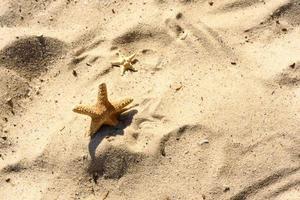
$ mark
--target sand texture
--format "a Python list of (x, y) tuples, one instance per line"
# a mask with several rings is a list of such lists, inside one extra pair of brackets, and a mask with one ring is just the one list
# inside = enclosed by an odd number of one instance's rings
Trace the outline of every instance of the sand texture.
[[(51, 200), (55, 199), (114, 200), (258, 200), (264, 199), (281, 200), (300, 200), (300, 0), (78, 0), (0, 0), (0, 200)], [(71, 111), (76, 105), (97, 103), (98, 86), (102, 83), (106, 83), (108, 100), (114, 103), (126, 98), (133, 98), (130, 109), (120, 114), (117, 126), (102, 126), (92, 138), (85, 136), (90, 128), (91, 118)], [(134, 58), (128, 63), (112, 66), (122, 55), (129, 56), (134, 54)]]

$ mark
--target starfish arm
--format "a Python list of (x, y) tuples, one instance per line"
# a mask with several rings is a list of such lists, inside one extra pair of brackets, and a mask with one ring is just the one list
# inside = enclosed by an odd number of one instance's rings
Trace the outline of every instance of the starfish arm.
[(114, 66), (118, 66), (122, 65), (122, 62), (120, 61), (114, 61), (110, 63)]
[(100, 104), (104, 102), (108, 102), (107, 92), (107, 88), (105, 83), (101, 83), (99, 86), (98, 93), (98, 104)]
[(95, 110), (94, 106), (83, 105), (79, 105), (73, 108), (73, 112), (75, 112), (81, 114), (87, 115), (91, 117), (96, 117), (98, 114)]
[(110, 63), (114, 66), (118, 66), (122, 65), (125, 61), (125, 60), (122, 56), (119, 60), (113, 61)]
[(104, 123), (104, 124), (112, 126), (116, 126), (119, 122), (116, 116), (117, 115), (113, 115), (107, 119)]
[(89, 136), (93, 136), (100, 128), (103, 124), (105, 120), (103, 117), (100, 117), (96, 118), (92, 118), (91, 124), (90, 127)]
[(121, 67), (121, 75), (123, 76), (124, 75), (126, 70), (124, 65), (119, 66)]
[(125, 58), (125, 60), (129, 60), (127, 61), (132, 62), (134, 59), (136, 55), (135, 53)]
[(133, 100), (134, 99), (128, 98), (126, 99), (125, 99), (119, 102), (113, 104), (114, 109), (115, 107), (116, 113), (121, 113), (127, 110), (128, 109), (125, 109), (126, 106), (130, 104)]
[(117, 110), (119, 111), (114, 114), (119, 115), (126, 111), (130, 109), (131, 107), (127, 108), (124, 108), (120, 110)]
[(134, 65), (130, 65), (129, 68), (131, 70), (135, 72), (139, 71), (137, 69), (132, 66)]

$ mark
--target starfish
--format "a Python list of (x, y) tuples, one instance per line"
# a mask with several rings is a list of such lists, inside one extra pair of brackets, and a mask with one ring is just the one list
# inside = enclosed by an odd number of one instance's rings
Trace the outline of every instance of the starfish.
[(89, 133), (90, 136), (93, 136), (101, 126), (105, 124), (106, 125), (115, 126), (119, 123), (117, 117), (123, 112), (127, 110), (125, 107), (130, 104), (133, 100), (134, 99), (128, 98), (127, 98), (121, 101), (114, 103), (109, 102), (107, 95), (107, 90), (106, 85), (107, 84), (103, 83), (99, 85), (99, 87), (97, 103), (93, 105), (79, 105), (74, 108), (73, 111), (77, 113), (87, 115), (91, 117), (91, 123)]
[(134, 56), (135, 58), (136, 54), (133, 54), (127, 57), (123, 56), (124, 55), (119, 54), (120, 59), (117, 61), (113, 61), (111, 64), (114, 66), (120, 66), (121, 68), (121, 73), (122, 77), (124, 75), (126, 70), (131, 70), (135, 72), (138, 70), (133, 67)]

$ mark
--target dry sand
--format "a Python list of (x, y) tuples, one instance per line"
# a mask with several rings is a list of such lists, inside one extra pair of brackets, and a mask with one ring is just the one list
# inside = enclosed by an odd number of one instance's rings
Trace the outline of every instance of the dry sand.
[[(173, 200), (182, 199), (217, 200), (221, 199), (242, 200), (255, 199), (300, 200), (300, 2), (296, 0), (135, 0), (128, 1), (82, 0), (1, 0), (0, 5), (0, 148), (0, 200), (71, 199), (128, 199)], [(114, 100), (131, 97), (137, 105), (122, 115), (118, 127), (102, 127), (93, 139), (83, 136), (89, 129), (90, 118), (72, 112), (72, 108), (79, 103), (95, 103), (98, 87), (100, 83), (107, 83), (109, 99)], [(136, 53), (138, 72), (126, 72), (125, 76), (120, 76), (120, 68), (111, 66), (110, 62), (117, 58), (118, 51), (125, 55)]]

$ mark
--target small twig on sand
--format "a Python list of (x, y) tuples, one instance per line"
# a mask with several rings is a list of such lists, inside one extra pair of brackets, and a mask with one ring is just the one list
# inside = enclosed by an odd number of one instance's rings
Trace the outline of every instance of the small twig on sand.
[(60, 132), (64, 130), (65, 128), (65, 126), (63, 126), (60, 130)]
[(107, 190), (102, 199), (103, 200), (105, 200), (107, 198), (109, 194), (109, 190)]

